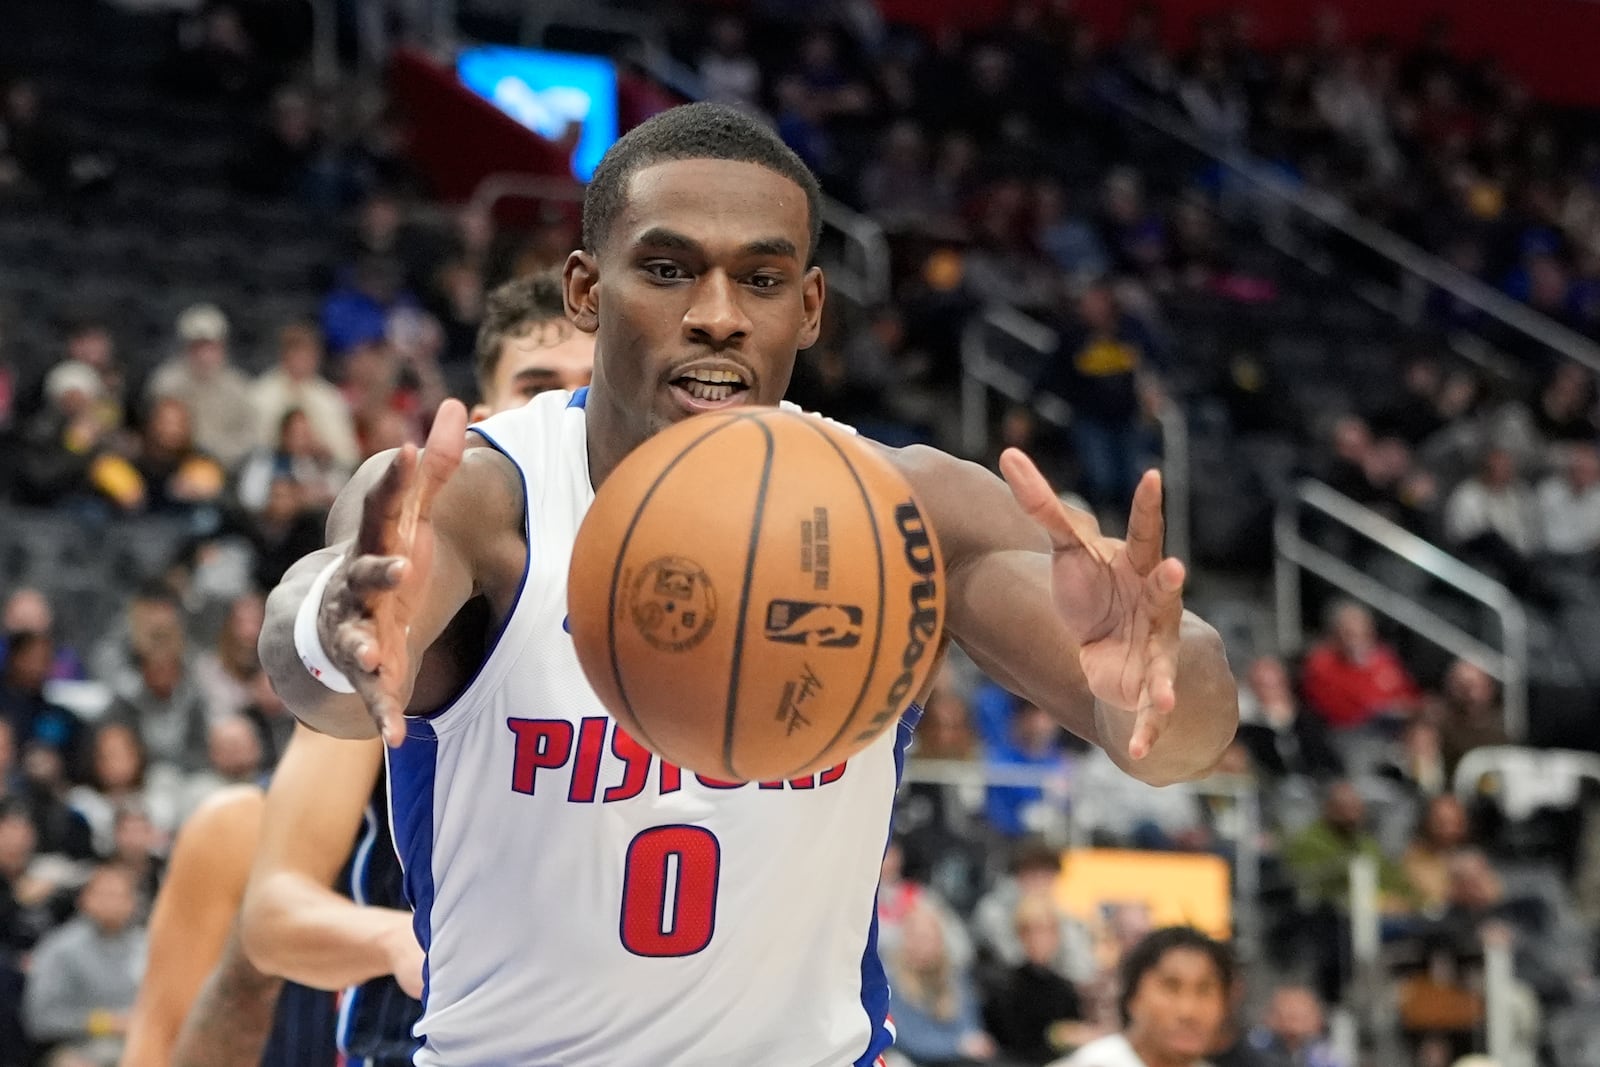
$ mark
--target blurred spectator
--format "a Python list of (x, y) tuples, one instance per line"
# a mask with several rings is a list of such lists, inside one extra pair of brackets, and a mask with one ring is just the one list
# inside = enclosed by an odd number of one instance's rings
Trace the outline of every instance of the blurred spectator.
[(93, 677), (102, 682), (114, 685), (129, 672), (136, 670), (139, 658), (146, 649), (165, 642), (182, 642), (184, 633), (183, 617), (177, 601), (169, 590), (157, 583), (137, 587), (129, 598), (121, 621), (106, 632), (91, 651), (90, 670)]
[(337, 465), (316, 437), (306, 413), (296, 408), (285, 413), (280, 420), (276, 439), (269, 448), (258, 450), (249, 457), (239, 475), (237, 493), (240, 504), (252, 513), (265, 507), (272, 483), (280, 478), (294, 482), (304, 508), (327, 510), (355, 468)]
[(243, 100), (256, 100), (265, 90), (271, 78), (236, 4), (227, 2), (207, 3), (198, 14), (179, 23), (174, 49), (161, 70), (161, 81), (169, 90), (187, 97), (200, 98), (224, 97)]
[[(156, 400), (151, 408), (134, 465), (141, 483), (143, 506), (151, 512), (190, 517), (197, 528), (214, 527), (219, 513), (216, 509), (226, 486), (226, 476), (217, 458), (200, 446), (194, 435), (193, 411), (187, 402), (174, 395)], [(240, 454), (231, 444), (229, 453)]]
[(1156, 387), (1151, 378), (1159, 359), (1153, 337), (1138, 320), (1119, 308), (1110, 286), (1100, 281), (1087, 287), (1077, 301), (1077, 318), (1062, 331), (1060, 344), (1035, 387), (1072, 405), (1070, 433), (1082, 475), (1081, 491), (1096, 511), (1122, 516), (1130, 505), (1147, 448), (1142, 422), (1149, 391)]
[(1406, 723), (1397, 744), (1378, 760), (1375, 770), (1378, 777), (1390, 780), (1397, 784), (1410, 799), (1427, 800), (1449, 790), (1449, 767), (1445, 760), (1438, 724), (1425, 718), (1417, 718)]
[(1265, 1057), (1251, 1045), (1249, 1039), (1252, 1026), (1244, 1020), (1247, 995), (1246, 981), (1244, 973), (1236, 973), (1229, 995), (1229, 1010), (1220, 1029), (1218, 1037), (1207, 1057), (1208, 1067), (1271, 1067)]
[[(124, 406), (126, 383), (123, 371), (115, 356), (115, 341), (108, 327), (99, 319), (83, 318), (74, 321), (67, 331), (63, 363), (78, 363), (90, 368), (100, 377), (97, 405), (102, 409), (100, 423), (113, 430), (121, 428), (125, 421)], [(44, 409), (47, 400), (46, 389), (48, 375), (17, 396), (17, 413), (25, 418), (30, 418)]]
[(147, 401), (153, 405), (166, 397), (183, 401), (193, 424), (193, 445), (211, 456), (229, 470), (234, 469), (259, 439), (248, 380), (228, 361), (229, 322), (221, 310), (212, 304), (195, 304), (178, 317), (176, 331), (183, 348), (181, 354), (164, 362), (154, 372), (147, 390)]
[(1458, 485), (1445, 503), (1444, 530), (1447, 542), (1471, 561), (1490, 568), (1513, 584), (1526, 572), (1526, 559), (1541, 547), (1535, 496), (1518, 475), (1514, 456), (1504, 448), (1492, 447), (1485, 452), (1477, 474)]
[(40, 856), (52, 856), (68, 861), (88, 860), (95, 855), (91, 832), (85, 819), (68, 804), (67, 800), (71, 787), (66, 761), (58, 748), (38, 742), (23, 745), (23, 781), (17, 796), (33, 823), (37, 835), (36, 848)]
[[(1007, 968), (1018, 968), (1030, 959), (1019, 925), (1019, 906), (1029, 898), (1052, 900), (1062, 861), (1060, 850), (1040, 838), (1029, 838), (1018, 842), (1013, 852), (1010, 876), (1001, 879), (978, 903), (972, 918), (972, 928), (978, 948), (990, 958)], [(1088, 983), (1096, 973), (1092, 936), (1085, 926), (1063, 911), (1053, 910), (1058, 929), (1052, 940), (1056, 954), (1040, 962), (1073, 983)]]
[(241, 714), (254, 725), (258, 735), (265, 765), (271, 767), (276, 765), (292, 735), (297, 721), (273, 688), (265, 670), (258, 670), (250, 681), (250, 701)]
[[(1064, 786), (1071, 765), (1062, 745), (1062, 729), (1046, 711), (1029, 702), (1019, 702), (1013, 711), (1008, 739), (990, 747), (986, 755), (987, 765), (1000, 770), (1029, 770), (1038, 772), (1042, 777), (1059, 779), (1059, 786)], [(988, 790), (986, 808), (989, 825), (997, 833), (1012, 838), (1045, 828), (1035, 824), (1048, 815), (1043, 809), (1046, 794), (1043, 787), (1022, 785), (991, 785)]]
[(1478, 747), (1510, 744), (1498, 684), (1482, 669), (1463, 660), (1455, 660), (1447, 669), (1443, 685), (1439, 727), (1440, 743), (1447, 779), (1452, 779), (1462, 756)]
[(890, 230), (905, 230), (926, 227), (943, 215), (947, 206), (936, 189), (929, 160), (926, 139), (922, 128), (911, 119), (903, 119), (890, 126), (883, 136), (883, 146), (863, 173), (859, 197), (862, 207), (881, 225)]
[[(357, 347), (381, 342), (391, 337), (391, 330), (404, 322), (409, 329), (411, 318), (421, 314), (419, 302), (406, 286), (401, 264), (395, 258), (367, 253), (353, 267), (344, 271), (323, 304), (321, 320), (330, 351), (340, 357), (346, 357)], [(408, 317), (390, 323), (395, 312), (406, 312)]]
[(1352, 601), (1338, 601), (1329, 608), (1326, 637), (1307, 654), (1303, 669), (1303, 688), (1307, 701), (1329, 726), (1342, 730), (1363, 726), (1383, 717), (1409, 717), (1419, 706), (1422, 694), (1392, 648), (1378, 641), (1371, 611)]
[(115, 845), (115, 825), (117, 812), (125, 807), (140, 807), (163, 834), (177, 829), (177, 812), (170, 799), (146, 788), (147, 756), (142, 742), (133, 726), (128, 722), (110, 721), (96, 724), (91, 745), (90, 769), (87, 782), (73, 787), (67, 795), (67, 801), (88, 823), (96, 853), (103, 857), (111, 855)]
[(1170, 927), (1155, 931), (1131, 948), (1123, 959), (1119, 1005), (1122, 1022), (1122, 1032), (1092, 1041), (1053, 1067), (1205, 1067), (1204, 1056), (1214, 1046), (1228, 1010), (1228, 991), (1233, 983), (1234, 962), (1227, 947), (1190, 928)]
[(1260, 657), (1250, 665), (1245, 689), (1240, 694), (1241, 720), (1236, 737), (1247, 749), (1256, 768), (1274, 780), (1298, 775), (1321, 779), (1343, 774), (1343, 761), (1329, 739), (1327, 726), (1317, 715), (1303, 714), (1290, 683), (1288, 672), (1281, 660), (1275, 657)]
[(1108, 273), (1110, 265), (1099, 235), (1089, 221), (1070, 213), (1066, 193), (1058, 182), (1045, 181), (1037, 184), (1034, 190), (1034, 240), (1037, 245), (1063, 273), (1072, 278), (1101, 277)]
[(20, 188), (51, 196), (82, 192), (101, 185), (114, 175), (116, 161), (108, 153), (78, 149), (63, 132), (62, 124), (43, 113), (37, 85), (24, 77), (7, 81), (0, 79), (0, 171), (0, 195)]
[(289, 567), (301, 558), (325, 545), (323, 517), (321, 513), (304, 507), (299, 484), (289, 477), (277, 477), (269, 484), (264, 507), (253, 516), (246, 530), (255, 558), (252, 579), (257, 588), (270, 589), (275, 587)]
[(1408, 358), (1403, 369), (1400, 394), (1372, 415), (1371, 426), (1381, 434), (1399, 438), (1414, 448), (1426, 441), (1446, 423), (1438, 407), (1443, 384), (1441, 364), (1431, 353)]
[[(13, 588), (0, 611), (0, 663), (6, 658), (10, 635), (19, 634), (40, 634), (55, 638), (54, 612), (49, 600), (41, 590), (25, 586)], [(55, 641), (55, 657), (50, 673), (50, 680), (81, 680), (85, 674), (85, 669), (75, 649), (68, 644)]]
[(940, 917), (944, 927), (943, 942), (945, 949), (957, 966), (967, 968), (974, 958), (974, 947), (964, 925), (937, 893), (925, 886), (904, 876), (905, 847), (897, 833), (889, 843), (882, 862), (877, 902), (877, 918), (879, 926), (879, 947), (885, 958), (897, 950), (906, 917), (919, 908), (928, 910)]
[(122, 867), (109, 864), (97, 868), (80, 895), (78, 917), (45, 937), (40, 944), (31, 969), (24, 999), (24, 1021), (34, 1040), (58, 1053), (65, 1052), (90, 1067), (115, 1067), (119, 1059), (129, 1011), (135, 998), (144, 967), (145, 931), (134, 920), (138, 901), (132, 876)]
[(891, 993), (890, 1012), (895, 1022), (895, 1047), (921, 1067), (958, 1067), (965, 1064), (990, 1062), (997, 1052), (993, 1039), (983, 1031), (977, 1001), (966, 969), (953, 960), (945, 944), (945, 926), (938, 914), (922, 906), (915, 906), (904, 916), (900, 941), (886, 961)]
[(1062, 953), (1061, 917), (1049, 892), (1030, 894), (1017, 900), (1011, 914), (1011, 929), (1021, 951), (1021, 960), (1007, 969), (990, 998), (985, 1016), (1003, 1054), (1020, 1065), (1042, 1065), (1079, 1044), (1093, 1031), (1085, 1021), (1086, 1011), (1073, 982), (1063, 975), (1057, 963)]
[(1202, 54), (1192, 75), (1184, 79), (1179, 88), (1179, 99), (1195, 126), (1213, 142), (1222, 148), (1235, 148), (1241, 146), (1250, 124), (1249, 106), (1241, 88), (1230, 79), (1223, 56), (1216, 54)]
[[(897, 803), (896, 825), (914, 867), (927, 870), (930, 883), (963, 914), (969, 913), (984, 889), (989, 877), (988, 828), (983, 819), (985, 791), (980, 779), (967, 783), (911, 781), (905, 785)], [(916, 764), (926, 760), (953, 761), (976, 765), (981, 750), (972, 728), (970, 710), (949, 678), (942, 679), (928, 695), (909, 758)]]
[(324, 143), (312, 102), (304, 91), (296, 88), (284, 88), (274, 96), (266, 121), (239, 148), (229, 163), (229, 176), (234, 186), (243, 192), (265, 197), (281, 197), (297, 195), (322, 207), (337, 206), (337, 191), (321, 187), (317, 181), (319, 159), (324, 154)]
[(75, 765), (82, 755), (83, 727), (81, 720), (69, 710), (48, 700), (43, 693), (55, 661), (53, 641), (47, 634), (16, 634), (9, 641), (4, 667), (0, 669), (0, 712), (9, 724), (18, 747), (34, 743), (48, 745), (60, 753), (65, 760)]
[(71, 891), (60, 882), (61, 864), (51, 862), (40, 863), (36, 854), (37, 838), (33, 823), (19, 802), (0, 802), (0, 948), (15, 958), (32, 950), (40, 938), (71, 911)]
[(339, 390), (321, 374), (322, 344), (315, 327), (307, 323), (293, 323), (283, 328), (278, 334), (278, 365), (258, 378), (252, 385), (251, 396), (256, 415), (255, 425), (265, 433), (281, 432), (283, 419), (292, 411), (301, 411), (308, 420), (315, 454), (330, 460), (336, 469), (352, 472), (360, 460), (350, 413)]
[(154, 641), (140, 653), (136, 669), (126, 673), (112, 683), (116, 697), (109, 715), (133, 725), (146, 746), (152, 766), (162, 764), (185, 773), (203, 768), (207, 763), (206, 714), (203, 697), (186, 662), (182, 635), (170, 635)]
[(1248, 1042), (1260, 1053), (1265, 1067), (1348, 1067), (1344, 1060), (1336, 1055), (1326, 1037), (1323, 1007), (1315, 992), (1305, 986), (1285, 985), (1275, 989), (1262, 1025), (1252, 1031)]
[(201, 692), (209, 718), (216, 719), (240, 714), (253, 702), (252, 682), (260, 667), (257, 645), (264, 618), (264, 601), (260, 595), (252, 592), (238, 598), (231, 604), (214, 648), (201, 652), (194, 662), (194, 679)]
[(762, 85), (762, 71), (747, 49), (745, 24), (737, 15), (727, 12), (714, 19), (711, 25), (709, 46), (699, 59), (698, 71), (703, 87), (703, 99), (754, 111), (758, 109)]
[(1553, 474), (1540, 484), (1537, 491), (1539, 522), (1545, 550), (1556, 556), (1586, 557), (1600, 547), (1600, 453), (1592, 443), (1573, 444), (1565, 449), (1565, 469), (1563, 474)]
[(1402, 858), (1401, 863), (1415, 900), (1424, 914), (1433, 915), (1443, 910), (1449, 899), (1449, 865), (1456, 852), (1469, 841), (1470, 831), (1466, 809), (1453, 794), (1445, 793), (1431, 799)]
[(205, 768), (188, 777), (180, 804), (181, 818), (186, 819), (211, 795), (221, 789), (233, 785), (249, 785), (258, 783), (264, 768), (261, 738), (254, 724), (241, 714), (213, 720), (207, 732), (208, 763)]
[(127, 509), (140, 501), (135, 487), (130, 486), (124, 473), (126, 466), (113, 449), (116, 426), (108, 421), (101, 377), (91, 368), (74, 360), (58, 364), (44, 379), (45, 407), (23, 426), (17, 488), (25, 501), (37, 504), (52, 504), (65, 509), (84, 506), (102, 496)]
[(1402, 912), (1408, 905), (1409, 887), (1403, 871), (1384, 854), (1377, 839), (1367, 828), (1367, 813), (1365, 803), (1354, 785), (1349, 780), (1331, 782), (1325, 793), (1322, 818), (1283, 845), (1282, 856), (1294, 877), (1302, 900), (1311, 905), (1335, 905), (1342, 911), (1348, 904), (1351, 861), (1359, 857), (1369, 857), (1377, 863), (1378, 883), (1384, 909)]
[(146, 923), (163, 874), (166, 836), (159, 831), (142, 807), (132, 802), (118, 806), (114, 818), (113, 842), (109, 860), (127, 871), (133, 880), (137, 898), (136, 921), (141, 924)]
[(1540, 393), (1534, 412), (1534, 421), (1544, 440), (1558, 444), (1592, 444), (1600, 430), (1595, 418), (1596, 393), (1594, 375), (1580, 364), (1565, 362), (1557, 367)]

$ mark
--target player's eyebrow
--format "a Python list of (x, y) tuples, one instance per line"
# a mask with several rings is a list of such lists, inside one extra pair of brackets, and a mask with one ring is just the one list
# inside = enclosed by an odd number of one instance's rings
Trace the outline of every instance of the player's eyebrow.
[(513, 384), (520, 384), (531, 380), (552, 378), (556, 373), (552, 368), (538, 367), (526, 367), (517, 372), (513, 377)]
[[(636, 242), (638, 246), (696, 254), (703, 254), (704, 250), (699, 242), (674, 230), (658, 226), (649, 229), (639, 235)], [(798, 249), (794, 242), (780, 235), (755, 239), (745, 244), (737, 251), (740, 258), (759, 257), (777, 257), (798, 258)]]

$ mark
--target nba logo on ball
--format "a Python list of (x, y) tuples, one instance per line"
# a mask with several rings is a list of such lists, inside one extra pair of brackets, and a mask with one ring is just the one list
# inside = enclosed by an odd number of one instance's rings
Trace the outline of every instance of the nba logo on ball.
[(783, 410), (748, 407), (696, 416), (663, 430), (631, 453), (601, 485), (577, 535), (568, 574), (568, 610), (575, 653), (594, 691), (624, 729), (663, 760), (722, 781), (790, 780), (838, 765), (883, 736), (925, 686), (937, 655), (944, 622), (942, 557), (907, 481), (877, 447), (817, 418)]

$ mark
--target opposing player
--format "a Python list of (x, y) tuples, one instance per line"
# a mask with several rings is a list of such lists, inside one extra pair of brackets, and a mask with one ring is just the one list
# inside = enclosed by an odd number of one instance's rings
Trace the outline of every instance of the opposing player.
[[(151, 957), (132, 1019), (122, 1067), (233, 1067), (259, 1063), (315, 1067), (342, 1054), (369, 1067), (409, 1063), (414, 1043), (410, 1031), (420, 1011), (421, 955), (402, 896), (393, 852), (380, 742), (339, 742), (299, 728), (269, 789), (237, 787), (216, 795), (191, 817), (179, 837), (151, 924)], [(477, 345), (479, 403), (473, 413), (482, 417), (518, 406), (545, 389), (587, 385), (592, 368), (593, 340), (567, 320), (559, 272), (546, 272), (506, 283), (490, 294)], [(357, 476), (368, 484), (382, 468), (374, 463)], [(325, 991), (352, 988), (337, 1007)], [(278, 1002), (284, 977), (294, 980)]]
[[(835, 772), (777, 787), (706, 782), (656, 759), (614, 725), (586, 683), (563, 627), (567, 566), (576, 531), (595, 490), (628, 452), (661, 428), (703, 410), (780, 401), (798, 352), (818, 337), (825, 283), (814, 266), (819, 194), (814, 177), (767, 129), (731, 109), (696, 104), (657, 115), (613, 146), (588, 186), (583, 247), (565, 265), (566, 306), (578, 327), (598, 340), (593, 386), (545, 395), (465, 431), (465, 409), (442, 405), (423, 453), (404, 449), (365, 498), (344, 496), (330, 525), (330, 546), (298, 563), (271, 597), (260, 649), (277, 688), (302, 721), (337, 737), (386, 736), (396, 839), (428, 964), (418, 1065), (512, 1064), (827, 1067), (871, 1064), (892, 1041), (885, 980), (875, 952), (874, 891), (903, 753), (916, 711)], [(1140, 483), (1126, 543), (1101, 537), (1091, 517), (1064, 508), (1025, 456), (1003, 457), (1008, 482), (931, 449), (883, 450), (913, 483), (947, 559), (948, 633), (990, 674), (1109, 752), (1135, 775), (1159, 783), (1203, 774), (1234, 735), (1237, 695), (1215, 632), (1182, 610), (1183, 565), (1163, 557), (1159, 477)]]

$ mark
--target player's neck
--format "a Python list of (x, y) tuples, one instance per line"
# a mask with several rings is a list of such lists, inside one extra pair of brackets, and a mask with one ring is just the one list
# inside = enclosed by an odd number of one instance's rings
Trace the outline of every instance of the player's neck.
[(1146, 1037), (1125, 1030), (1124, 1035), (1145, 1067), (1195, 1067), (1200, 1061), (1185, 1057), (1176, 1058), (1165, 1054)]
[(603, 388), (594, 383), (590, 388), (585, 404), (587, 457), (591, 484), (597, 490), (617, 465), (644, 439), (628, 428), (628, 416)]

